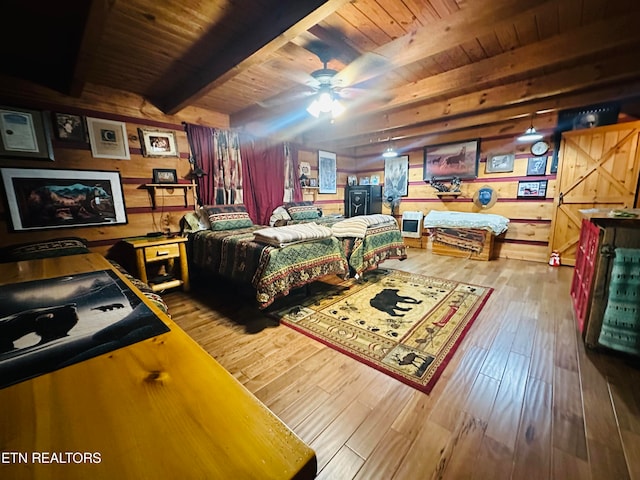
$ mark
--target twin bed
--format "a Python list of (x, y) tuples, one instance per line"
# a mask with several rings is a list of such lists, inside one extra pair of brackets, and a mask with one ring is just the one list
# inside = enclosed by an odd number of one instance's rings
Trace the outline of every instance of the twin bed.
[(324, 276), (334, 274), (344, 277), (353, 276), (358, 278), (388, 258), (406, 259), (406, 251), (400, 231), (393, 217), (386, 215), (373, 215), (349, 219), (335, 218), (335, 222), (316, 222), (310, 210), (318, 210), (308, 205), (295, 204), (290, 208), (295, 217), (295, 207), (309, 207), (305, 211), (306, 218), (299, 218), (287, 225), (275, 227), (253, 225), (243, 205), (227, 205), (204, 207), (197, 220), (185, 218), (187, 225), (189, 256), (192, 275), (211, 275), (250, 285), (255, 289), (255, 297), (259, 308), (264, 309), (270, 305), (278, 298), (289, 294), (291, 290), (313, 282)]

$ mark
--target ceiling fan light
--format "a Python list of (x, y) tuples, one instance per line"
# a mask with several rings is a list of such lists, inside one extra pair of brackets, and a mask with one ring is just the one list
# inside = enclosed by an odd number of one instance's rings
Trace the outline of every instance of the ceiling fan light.
[(307, 108), (308, 113), (317, 118), (320, 116), (321, 110), (320, 105), (317, 99), (314, 99), (311, 103)]
[(322, 91), (318, 96), (317, 101), (319, 106), (320, 112), (324, 113), (328, 113), (332, 111), (333, 99), (331, 93), (327, 91)]
[(525, 133), (517, 138), (517, 141), (522, 142), (531, 142), (542, 139), (543, 135), (537, 132), (535, 128), (532, 126), (525, 131)]
[(334, 99), (332, 103), (331, 111), (333, 119), (341, 115), (345, 110), (345, 108), (339, 100), (335, 99)]

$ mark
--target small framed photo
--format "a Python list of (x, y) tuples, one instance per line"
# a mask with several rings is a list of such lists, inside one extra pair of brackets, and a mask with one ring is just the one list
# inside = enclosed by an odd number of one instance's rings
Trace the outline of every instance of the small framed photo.
[(547, 180), (540, 180), (536, 181), (519, 181), (518, 184), (517, 199), (539, 199), (546, 198)]
[(153, 169), (153, 184), (174, 184), (178, 183), (177, 173), (175, 169)]
[(146, 129), (138, 129), (142, 150), (143, 157), (178, 157), (179, 155), (177, 149), (176, 135), (174, 131), (169, 131)]
[(309, 187), (314, 187), (314, 188), (318, 187), (318, 179), (316, 178), (309, 178)]
[(372, 175), (370, 178), (370, 184), (373, 185), (379, 185), (380, 183), (380, 176), (378, 175)]
[(485, 166), (485, 173), (496, 173), (513, 172), (514, 168), (515, 154), (495, 154), (488, 157)]
[(130, 155), (126, 128), (126, 124), (123, 122), (88, 117), (86, 118), (92, 154), (93, 158), (124, 159), (130, 159)]
[(527, 171), (526, 175), (529, 176), (541, 175), (545, 175), (546, 171), (547, 161), (547, 156), (543, 157), (532, 157), (528, 158)]
[(347, 184), (350, 186), (354, 186), (357, 185), (357, 177), (354, 175), (349, 175), (347, 180)]
[(370, 178), (368, 177), (361, 177), (359, 180), (359, 185), (369, 185), (370, 183)]
[(56, 137), (58, 140), (72, 142), (87, 143), (87, 131), (84, 118), (80, 115), (61, 113), (53, 113)]
[(51, 127), (50, 114), (39, 111), (26, 109), (0, 106), (0, 156), (4, 157), (54, 160), (54, 154), (51, 142)]
[(299, 174), (301, 178), (303, 176), (308, 177), (311, 175), (311, 166), (309, 162), (300, 162), (299, 165)]

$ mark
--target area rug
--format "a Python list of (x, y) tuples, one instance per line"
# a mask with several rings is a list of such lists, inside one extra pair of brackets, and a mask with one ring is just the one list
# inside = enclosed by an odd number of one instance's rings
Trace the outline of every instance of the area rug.
[(271, 314), (283, 324), (328, 345), (421, 391), (429, 393), (492, 292), (491, 288), (389, 269), (378, 269), (366, 274), (363, 280), (350, 280), (336, 283), (316, 282), (310, 285), (309, 295), (287, 298)]

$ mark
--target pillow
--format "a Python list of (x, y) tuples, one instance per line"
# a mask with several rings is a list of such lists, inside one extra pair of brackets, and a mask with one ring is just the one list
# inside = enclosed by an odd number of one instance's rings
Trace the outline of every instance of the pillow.
[(208, 213), (204, 206), (201, 206), (197, 208), (197, 214), (200, 226), (204, 229), (210, 229), (211, 227), (209, 219)]
[(285, 204), (285, 207), (288, 213), (292, 220), (296, 221), (303, 220), (311, 220), (319, 218), (319, 214), (318, 209), (311, 201), (304, 201), (302, 202), (294, 202)]
[(2, 249), (1, 256), (3, 262), (9, 262), (47, 258), (79, 254), (90, 253), (85, 239), (77, 237), (65, 237), (44, 241), (10, 246)]
[(189, 212), (183, 216), (180, 222), (181, 233), (191, 233), (196, 232), (202, 230), (209, 229), (203, 226), (200, 218), (197, 213), (193, 212)]
[(270, 226), (286, 225), (288, 220), (292, 220), (284, 206), (280, 206), (273, 210), (270, 220)]
[(234, 205), (204, 206), (208, 214), (208, 218), (211, 225), (211, 230), (218, 231), (234, 229), (245, 228), (253, 226), (253, 223), (249, 216), (245, 206), (241, 204)]

